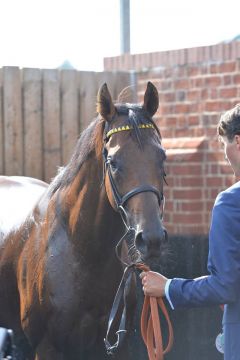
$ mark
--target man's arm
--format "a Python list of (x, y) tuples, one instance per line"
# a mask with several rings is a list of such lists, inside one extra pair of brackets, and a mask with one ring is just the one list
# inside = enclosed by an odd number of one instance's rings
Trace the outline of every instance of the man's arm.
[(223, 193), (218, 196), (213, 212), (210, 234), (209, 270), (212, 274), (201, 278), (189, 279), (173, 278), (166, 287), (167, 279), (159, 274), (150, 272), (142, 277), (144, 291), (147, 295), (154, 296), (164, 296), (166, 294), (172, 308), (191, 306), (204, 306), (234, 302), (236, 300), (237, 292), (240, 281), (240, 212), (239, 206), (236, 206), (236, 199), (233, 194)]

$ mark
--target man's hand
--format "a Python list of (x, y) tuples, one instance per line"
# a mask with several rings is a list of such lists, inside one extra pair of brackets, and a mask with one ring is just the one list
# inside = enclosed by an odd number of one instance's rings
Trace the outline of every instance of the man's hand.
[(142, 278), (143, 290), (145, 295), (155, 297), (161, 297), (165, 296), (165, 285), (168, 279), (159, 273), (151, 271), (147, 271), (149, 272), (142, 272), (140, 275), (141, 280)]

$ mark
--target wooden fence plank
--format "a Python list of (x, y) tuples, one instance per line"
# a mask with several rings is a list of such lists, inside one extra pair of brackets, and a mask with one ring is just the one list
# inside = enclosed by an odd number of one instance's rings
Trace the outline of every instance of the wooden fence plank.
[(0, 174), (13, 175), (27, 175), (48, 181), (55, 176), (58, 166), (65, 164), (69, 161), (78, 137), (81, 131), (88, 126), (91, 121), (96, 115), (96, 102), (98, 89), (103, 83), (107, 83), (115, 101), (120, 91), (131, 83), (131, 74), (123, 72), (105, 72), (101, 73), (91, 72), (80, 72), (73, 70), (53, 70), (25, 69), (21, 71), (16, 67), (6, 67), (0, 70)]
[(131, 83), (132, 79), (132, 78), (130, 73), (122, 72), (110, 72), (104, 71), (106, 72), (102, 72), (96, 73), (97, 77), (97, 84), (99, 88), (102, 84), (106, 82), (111, 93), (114, 101), (117, 101), (118, 96), (121, 91), (126, 87), (127, 87), (134, 84)]
[(2, 73), (2, 69), (0, 69), (0, 174), (4, 174), (4, 141), (3, 124), (3, 92)]
[(15, 67), (3, 67), (3, 84), (4, 88), (3, 97), (4, 130), (4, 143), (5, 165), (5, 175), (23, 175), (23, 124), (22, 119), (21, 96), (21, 74), (19, 68)]
[(106, 82), (112, 95), (113, 100), (117, 100), (118, 95), (122, 89), (130, 85), (132, 80), (131, 74), (126, 72), (98, 72), (79, 72), (80, 103), (80, 108), (81, 130), (85, 128), (96, 115), (96, 106), (97, 94), (98, 90), (102, 84)]
[(48, 70), (43, 70), (43, 148), (44, 170), (44, 180), (48, 182), (56, 175), (58, 166), (61, 165), (61, 152), (60, 148), (61, 144), (60, 137), (60, 99), (59, 78), (59, 74), (58, 70), (50, 70), (46, 69)]
[(33, 177), (41, 179), (43, 178), (43, 167), (42, 134), (42, 110), (41, 87), (41, 71), (38, 69), (23, 69), (23, 103), (24, 125), (24, 175)]
[(96, 105), (98, 86), (95, 72), (79, 72), (79, 81), (80, 103), (80, 129), (81, 131), (88, 126), (91, 121), (96, 115)]
[(97, 81), (97, 87), (99, 88), (105, 83), (106, 83), (114, 101), (116, 100), (115, 91), (114, 92), (115, 84), (114, 77), (113, 73), (109, 72), (98, 72), (100, 73), (96, 73)]
[(80, 131), (79, 113), (79, 109), (78, 82), (77, 71), (73, 70), (62, 70), (61, 73), (61, 140), (62, 160), (62, 164), (66, 165), (70, 158), (72, 154), (78, 138)]

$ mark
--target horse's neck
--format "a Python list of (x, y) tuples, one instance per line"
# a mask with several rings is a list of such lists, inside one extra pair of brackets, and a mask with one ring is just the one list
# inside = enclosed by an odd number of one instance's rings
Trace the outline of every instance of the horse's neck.
[(103, 244), (115, 243), (114, 239), (110, 239), (110, 236), (115, 236), (118, 240), (124, 229), (119, 213), (118, 215), (112, 208), (108, 200), (104, 186), (101, 184), (102, 180), (97, 163), (97, 161), (87, 161), (81, 168), (79, 172), (71, 184), (60, 192), (56, 206), (60, 208), (62, 214), (64, 213), (66, 217), (65, 221), (68, 227), (68, 233), (71, 234), (72, 239), (79, 242), (79, 237), (81, 237), (82, 241), (87, 241), (90, 247), (94, 248), (96, 251), (96, 244), (103, 246)]

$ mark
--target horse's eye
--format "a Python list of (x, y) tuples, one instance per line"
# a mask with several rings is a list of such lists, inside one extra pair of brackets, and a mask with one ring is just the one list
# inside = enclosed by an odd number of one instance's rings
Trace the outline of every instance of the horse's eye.
[(110, 164), (112, 171), (116, 171), (117, 169), (117, 165), (115, 161), (112, 160), (111, 159)]
[(107, 159), (107, 163), (108, 163), (110, 167), (112, 172), (116, 172), (118, 169), (118, 165), (116, 161), (110, 156), (108, 156)]

